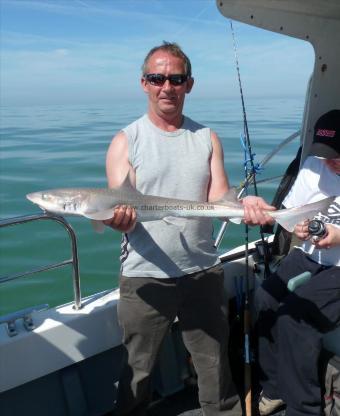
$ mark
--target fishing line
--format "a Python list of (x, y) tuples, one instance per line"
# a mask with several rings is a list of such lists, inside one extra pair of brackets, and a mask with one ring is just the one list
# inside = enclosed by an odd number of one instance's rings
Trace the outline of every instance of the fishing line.
[[(243, 116), (244, 134), (245, 169), (245, 191), (247, 195), (249, 181), (248, 183), (247, 179), (251, 176), (254, 189), (255, 196), (258, 196), (258, 192), (256, 178), (256, 174), (260, 165), (255, 165), (254, 158), (255, 155), (252, 151), (249, 134), (245, 105), (240, 72), (236, 41), (235, 35), (233, 27), (232, 20), (230, 20), (230, 24), (233, 42), (233, 47), (239, 87), (241, 99)], [(265, 267), (264, 272), (266, 278), (270, 273), (268, 259), (267, 245), (265, 241), (262, 226), (260, 226), (260, 232), (261, 240), (263, 248), (264, 266)], [(248, 246), (247, 248), (249, 229), (247, 224), (245, 228), (246, 232), (246, 258), (247, 274), (248, 272)], [(248, 280), (246, 274), (246, 290), (249, 290), (248, 285), (249, 285)]]

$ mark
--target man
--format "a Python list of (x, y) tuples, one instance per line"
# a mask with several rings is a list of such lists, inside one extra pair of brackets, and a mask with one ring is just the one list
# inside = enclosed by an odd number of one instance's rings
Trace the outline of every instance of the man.
[[(296, 235), (304, 243), (299, 247), (294, 248), (282, 262), (275, 273), (266, 280), (256, 293), (256, 307), (258, 311), (260, 377), (263, 390), (259, 404), (260, 415), (268, 415), (285, 403), (287, 416), (322, 415), (321, 389), (318, 372), (318, 362), (322, 345), (323, 333), (330, 331), (340, 324), (340, 110), (333, 110), (320, 117), (315, 126), (314, 138), (311, 150), (311, 157), (307, 158), (290, 192), (283, 203), (287, 208), (317, 201), (328, 196), (337, 196), (326, 212), (318, 216), (326, 225), (327, 233), (320, 239), (312, 238), (308, 230), (308, 221), (297, 225), (294, 230)], [(288, 280), (306, 271), (310, 271), (312, 275), (309, 281), (301, 285), (293, 293), (287, 290)]]
[[(226, 306), (223, 290), (223, 272), (212, 239), (212, 224), (211, 220), (174, 218), (144, 223), (136, 223), (136, 214), (132, 207), (120, 206), (115, 209), (113, 219), (104, 223), (124, 233), (121, 256), (120, 299), (118, 307), (118, 317), (123, 330), (123, 341), (128, 353), (128, 364), (119, 384), (117, 412), (121, 414), (142, 414), (148, 403), (150, 392), (150, 376), (162, 342), (177, 315), (185, 344), (191, 355), (198, 376), (199, 400), (205, 416), (236, 414), (223, 409), (232, 409), (238, 400), (231, 378), (228, 360), (228, 326)], [(186, 93), (190, 93), (194, 83), (190, 61), (177, 44), (165, 43), (152, 49), (146, 57), (142, 69), (141, 85), (148, 98), (148, 113), (121, 131), (114, 138), (107, 153), (107, 174), (109, 187), (120, 186), (128, 174), (133, 185), (144, 194), (204, 201), (218, 200), (230, 188), (224, 169), (222, 147), (216, 133), (186, 117), (182, 113)], [(262, 212), (261, 208), (272, 209), (260, 198), (250, 198), (245, 202), (246, 220), (250, 223), (266, 223), (269, 217)]]

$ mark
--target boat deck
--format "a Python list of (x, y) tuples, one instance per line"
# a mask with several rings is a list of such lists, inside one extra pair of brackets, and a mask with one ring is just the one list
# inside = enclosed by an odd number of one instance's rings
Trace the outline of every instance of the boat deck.
[(148, 411), (147, 415), (154, 416), (201, 416), (203, 415), (198, 399), (197, 390), (196, 386), (194, 387), (189, 387), (171, 396), (165, 398), (161, 398), (153, 402)]
[[(147, 412), (147, 416), (203, 416), (203, 414), (198, 401), (197, 386), (191, 386), (173, 395), (163, 398), (156, 399), (149, 408)], [(271, 416), (285, 416), (285, 410), (280, 411), (272, 414)], [(235, 413), (230, 412), (230, 416), (239, 416), (237, 410)], [(114, 412), (105, 416), (115, 416)], [(253, 411), (253, 416), (259, 416), (258, 414)]]

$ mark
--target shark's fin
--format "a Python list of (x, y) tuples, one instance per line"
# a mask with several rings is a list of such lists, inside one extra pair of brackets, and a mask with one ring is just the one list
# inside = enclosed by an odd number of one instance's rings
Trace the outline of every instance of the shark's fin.
[(271, 211), (267, 213), (275, 219), (275, 221), (288, 231), (293, 232), (296, 225), (306, 220), (311, 220), (317, 214), (322, 211), (330, 205), (333, 201), (335, 197), (333, 196), (303, 206), (280, 210), (281, 211)]
[(112, 208), (106, 210), (93, 212), (88, 213), (84, 213), (82, 214), (83, 216), (92, 220), (101, 221), (113, 218), (114, 214), (114, 209)]
[[(237, 188), (235, 187), (231, 187), (220, 199), (214, 202), (214, 204), (221, 205), (228, 205), (229, 207), (238, 208), (243, 208), (242, 203), (239, 201), (238, 196)], [(228, 216), (228, 220), (236, 224), (240, 224), (242, 222), (243, 218), (241, 217), (237, 217), (229, 218)], [(221, 220), (224, 221), (223, 217)]]
[[(301, 222), (307, 219), (310, 219), (310, 217), (304, 217), (303, 219), (299, 220), (296, 218), (288, 217), (290, 218), (277, 218), (276, 216), (275, 221), (279, 224), (286, 230), (290, 232), (293, 232), (296, 225)], [(268, 214), (271, 215), (270, 211)]]
[[(131, 181), (129, 173), (128, 173), (125, 178), (123, 182), (120, 186), (109, 189), (114, 192), (117, 191), (121, 191), (128, 199), (132, 199), (139, 195), (143, 195), (137, 190), (136, 190)], [(82, 215), (89, 219), (94, 220), (101, 221), (113, 218), (114, 214), (114, 208), (118, 205), (122, 205), (122, 202), (117, 202), (115, 205), (107, 209), (101, 210), (103, 211), (87, 212), (83, 213)], [(126, 205), (126, 203), (123, 204)]]
[(231, 218), (228, 218), (229, 221), (236, 224), (241, 224), (241, 223), (243, 219), (242, 217), (235, 217)]
[(231, 203), (234, 207), (237, 207), (242, 208), (242, 203), (239, 201), (236, 187), (230, 187), (228, 191), (223, 194), (223, 195), (219, 200), (215, 201), (214, 202), (214, 203), (224, 205), (224, 204), (228, 204), (230, 207)]
[(124, 191), (128, 193), (133, 193), (139, 195), (143, 195), (141, 192), (136, 189), (131, 180), (130, 173), (127, 173), (127, 174), (122, 184), (121, 185), (111, 189), (116, 190)]
[(119, 188), (120, 188), (128, 189), (133, 190), (131, 189), (136, 190), (134, 186), (133, 186), (131, 181), (130, 174), (128, 173), (125, 178), (123, 182), (120, 186)]
[(91, 220), (92, 225), (95, 232), (102, 234), (104, 232), (105, 228), (104, 222), (96, 220)]
[(173, 218), (175, 217), (167, 216), (169, 217), (165, 217), (162, 219), (166, 224), (171, 225), (175, 225), (173, 221)]

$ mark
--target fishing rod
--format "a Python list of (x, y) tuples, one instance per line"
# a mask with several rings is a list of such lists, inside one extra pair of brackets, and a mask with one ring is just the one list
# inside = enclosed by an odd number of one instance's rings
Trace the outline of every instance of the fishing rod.
[[(263, 170), (267, 163), (284, 147), (291, 142), (295, 138), (300, 136), (300, 129), (289, 136), (281, 142), (268, 153), (257, 166), (257, 171)], [(254, 179), (256, 175), (256, 171), (255, 173), (251, 171), (237, 189), (238, 189), (238, 196), (237, 194), (238, 199), (242, 197), (244, 193), (247, 186), (252, 184)], [(214, 247), (217, 248), (219, 247), (224, 237), (229, 221), (225, 219), (222, 223), (214, 243)], [(276, 179), (277, 177), (273, 178), (265, 179), (261, 180), (257, 180), (258, 184)]]
[[(249, 240), (249, 229), (248, 224), (245, 224), (245, 265), (246, 269), (245, 274), (245, 280), (246, 284), (245, 291), (243, 322), (244, 341), (244, 378), (245, 412), (246, 416), (252, 416), (252, 397), (251, 374), (250, 340), (250, 309), (249, 300), (250, 296), (249, 279), (249, 254), (248, 250)], [(249, 176), (249, 169), (252, 176), (254, 177), (252, 179), (255, 195), (258, 195), (256, 180), (256, 168), (254, 162), (249, 135), (247, 119), (243, 93), (237, 51), (235, 36), (233, 28), (232, 20), (230, 20), (231, 31), (233, 40), (234, 53), (242, 106), (244, 130), (244, 154), (245, 184)], [(263, 233), (261, 227), (260, 228), (261, 239), (263, 244), (264, 253), (265, 269), (267, 269), (268, 265)], [(248, 192), (248, 185), (244, 185), (244, 190), (247, 195)]]
[[(244, 341), (244, 390), (245, 412), (246, 416), (252, 416), (252, 400), (251, 377), (250, 346), (249, 338), (250, 330), (250, 321), (249, 298), (249, 257), (248, 248), (249, 238), (248, 225), (245, 223), (245, 254), (246, 266), (245, 279), (246, 283), (244, 305), (243, 325)], [(249, 134), (244, 101), (237, 53), (235, 37), (232, 22), (230, 19), (230, 23), (233, 41), (235, 60), (238, 78), (240, 92), (242, 105), (245, 139), (251, 165), (251, 170), (254, 174), (254, 185), (255, 195), (257, 195), (257, 188), (255, 178), (255, 167), (252, 158), (252, 153), (250, 145)], [(246, 149), (244, 149), (245, 159), (245, 178), (247, 179), (247, 165)], [(247, 193), (247, 187), (244, 187), (245, 192)]]
[[(235, 59), (237, 72), (243, 113), (244, 135), (244, 152), (245, 160), (244, 164), (245, 174), (245, 180), (240, 186), (240, 191), (238, 197), (240, 198), (244, 192), (247, 194), (249, 185), (253, 184), (254, 188), (254, 192), (256, 196), (258, 195), (256, 179), (256, 174), (259, 170), (259, 167), (263, 167), (270, 159), (288, 143), (301, 133), (297, 132), (291, 135), (270, 152), (263, 160), (260, 165), (255, 167), (254, 158), (251, 147), (243, 93), (239, 67), (235, 37), (232, 22), (230, 19), (231, 32), (232, 32)], [(248, 249), (249, 243), (249, 229), (247, 223), (245, 226), (245, 261), (246, 265), (245, 278), (246, 285), (245, 289), (243, 321), (244, 343), (244, 389), (245, 411), (246, 416), (252, 416), (252, 397), (251, 374), (250, 328), (251, 326), (250, 317), (250, 309), (249, 300), (250, 296), (249, 279), (249, 253)], [(268, 275), (269, 269), (267, 252), (262, 227), (260, 227), (260, 231), (263, 248), (264, 261), (265, 267), (265, 274)], [(224, 222), (222, 226), (219, 234), (215, 242), (215, 247), (218, 247), (222, 239), (228, 222)]]

